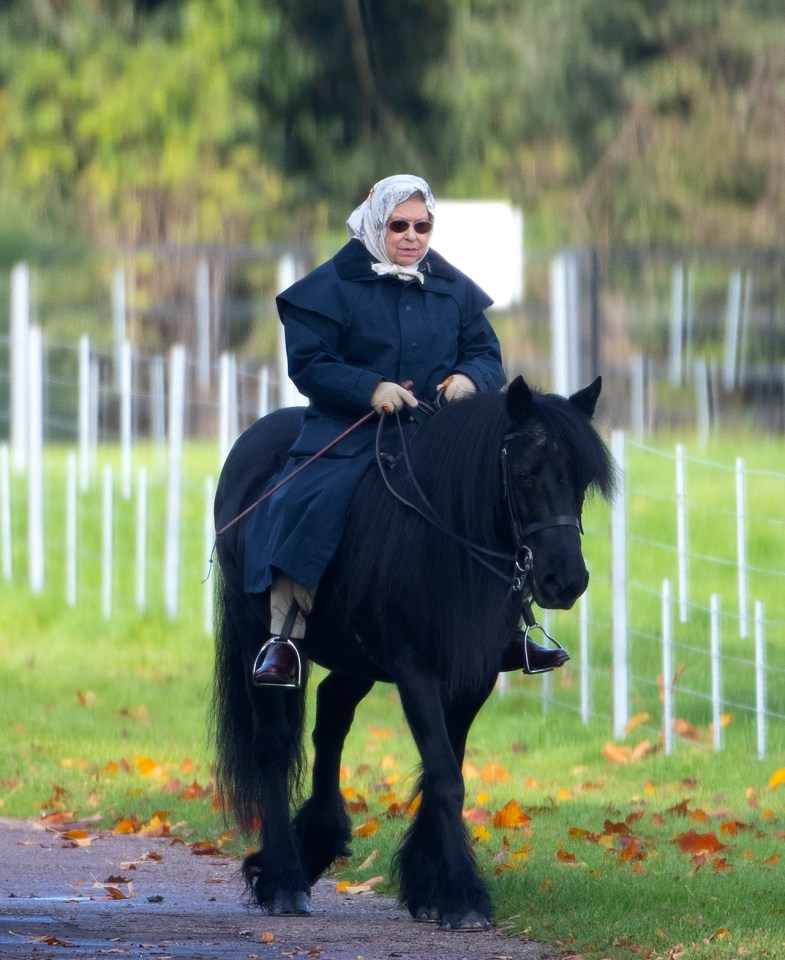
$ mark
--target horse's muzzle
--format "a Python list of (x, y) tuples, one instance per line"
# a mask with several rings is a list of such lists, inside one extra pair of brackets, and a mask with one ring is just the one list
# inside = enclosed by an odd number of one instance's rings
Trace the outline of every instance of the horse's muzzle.
[(571, 609), (575, 603), (585, 591), (589, 582), (589, 572), (584, 568), (580, 571), (568, 574), (564, 572), (552, 570), (539, 575), (535, 569), (531, 581), (532, 596), (536, 604), (543, 609)]

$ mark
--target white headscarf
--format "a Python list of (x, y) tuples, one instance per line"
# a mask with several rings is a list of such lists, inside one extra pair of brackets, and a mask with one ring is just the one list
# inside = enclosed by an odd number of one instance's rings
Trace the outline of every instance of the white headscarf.
[(396, 264), (391, 261), (386, 251), (385, 241), (387, 220), (395, 207), (417, 193), (421, 193), (432, 220), (435, 213), (435, 202), (429, 186), (422, 178), (412, 175), (394, 175), (380, 181), (373, 186), (366, 200), (353, 211), (346, 224), (350, 239), (357, 237), (379, 263), (372, 264), (372, 269), (379, 275), (392, 275), (406, 281), (415, 278), (424, 283), (423, 274), (416, 269), (419, 264), (409, 266)]

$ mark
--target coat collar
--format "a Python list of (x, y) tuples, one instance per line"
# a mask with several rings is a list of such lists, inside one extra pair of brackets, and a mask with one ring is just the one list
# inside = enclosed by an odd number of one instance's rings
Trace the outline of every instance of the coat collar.
[[(355, 238), (348, 241), (335, 255), (333, 259), (339, 275), (342, 279), (356, 281), (374, 280), (380, 278), (371, 269), (373, 258), (360, 240)], [(434, 250), (429, 249), (425, 257), (420, 263), (418, 268), (425, 276), (425, 285), (428, 286), (431, 278), (451, 281), (455, 279), (455, 271), (448, 261)]]

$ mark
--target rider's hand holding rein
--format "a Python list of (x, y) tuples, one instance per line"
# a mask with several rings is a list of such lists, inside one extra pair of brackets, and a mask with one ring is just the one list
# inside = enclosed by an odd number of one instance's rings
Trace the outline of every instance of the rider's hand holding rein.
[(388, 381), (383, 381), (378, 384), (371, 397), (371, 405), (378, 415), (391, 414), (400, 410), (405, 405), (415, 409), (419, 404), (411, 391), (396, 383)]
[(454, 373), (449, 376), (437, 386), (437, 392), (443, 391), (444, 400), (448, 403), (461, 398), (472, 394), (476, 392), (477, 388), (474, 382), (467, 375), (460, 373)]

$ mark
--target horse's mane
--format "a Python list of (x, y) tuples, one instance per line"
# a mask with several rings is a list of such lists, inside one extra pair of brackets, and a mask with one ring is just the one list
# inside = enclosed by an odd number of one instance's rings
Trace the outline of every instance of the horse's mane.
[[(476, 560), (467, 550), (389, 493), (376, 465), (372, 466), (359, 486), (339, 554), (339, 566), (352, 575), (340, 591), (351, 621), (372, 629), (395, 630), (395, 624), (373, 621), (378, 611), (401, 611), (401, 624), (415, 622), (424, 639), (423, 649), (433, 648), (433, 662), (451, 685), (469, 685), (473, 676), (488, 675), (484, 667), (497, 662), (519, 619), (520, 596), (511, 592), (513, 560), (487, 557), (497, 574)], [(408, 444), (413, 476), (446, 528), (468, 541), (512, 557), (514, 553), (512, 530), (503, 493), (501, 447), (511, 425), (504, 394), (480, 394), (445, 407), (419, 427)], [(561, 397), (533, 393), (532, 413), (526, 424), (556, 437), (568, 449), (578, 482), (609, 495), (613, 485), (613, 469), (608, 451), (582, 411)], [(387, 474), (390, 483), (405, 499), (425, 509), (402, 459)]]

